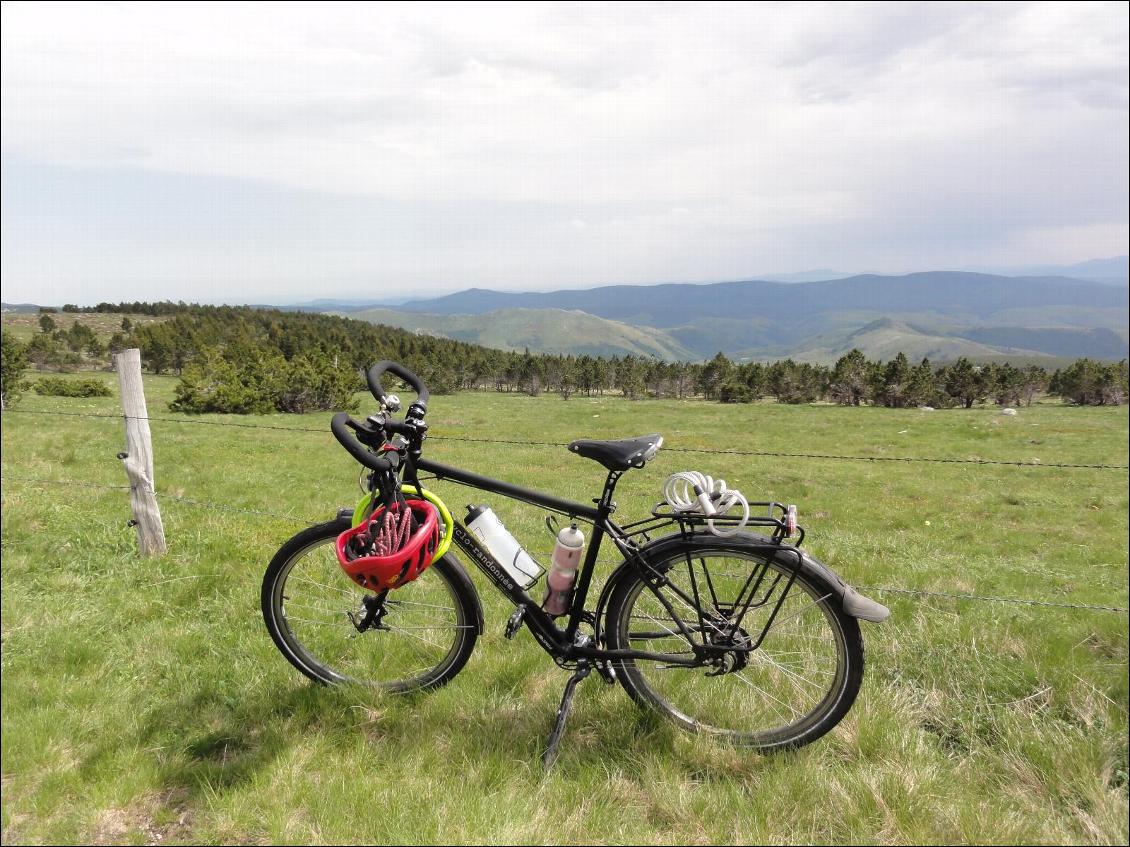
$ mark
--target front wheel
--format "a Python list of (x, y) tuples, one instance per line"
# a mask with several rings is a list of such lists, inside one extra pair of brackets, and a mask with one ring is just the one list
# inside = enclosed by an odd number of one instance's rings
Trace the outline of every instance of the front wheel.
[(687, 667), (674, 662), (633, 659), (617, 661), (618, 676), (629, 695), (643, 705), (655, 708), (687, 730), (719, 736), (731, 742), (764, 750), (801, 746), (822, 736), (842, 719), (858, 694), (863, 674), (863, 648), (858, 622), (841, 611), (837, 591), (820, 576), (801, 570), (785, 592), (794, 568), (770, 547), (747, 541), (700, 537), (647, 557), (651, 568), (646, 579), (638, 569), (628, 573), (614, 590), (608, 604), (606, 631), (610, 649), (646, 651), (689, 660), (704, 643), (713, 647), (699, 666)]
[(451, 680), (465, 665), (474, 648), (479, 629), (480, 608), (474, 586), (460, 564), (448, 555), (434, 562), (419, 578), (381, 596), (358, 586), (340, 569), (335, 550), (336, 537), (351, 526), (346, 518), (309, 527), (285, 543), (268, 566), (262, 586), (261, 601), (265, 623), (278, 649), (298, 670), (316, 681), (332, 684), (353, 683), (399, 692), (437, 687)]

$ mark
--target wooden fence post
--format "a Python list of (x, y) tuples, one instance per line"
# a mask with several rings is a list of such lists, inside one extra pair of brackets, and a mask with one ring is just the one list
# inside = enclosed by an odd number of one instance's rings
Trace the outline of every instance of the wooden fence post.
[(133, 347), (115, 355), (114, 360), (119, 380), (122, 411), (125, 419), (126, 451), (118, 455), (123, 461), (131, 489), (130, 500), (137, 532), (139, 549), (143, 555), (162, 555), (167, 553), (162, 521), (156, 498), (152, 444), (141, 374), (140, 350)]

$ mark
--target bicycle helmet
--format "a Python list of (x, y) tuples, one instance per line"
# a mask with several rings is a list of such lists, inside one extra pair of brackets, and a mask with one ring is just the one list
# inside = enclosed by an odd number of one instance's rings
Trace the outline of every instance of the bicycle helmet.
[(412, 499), (402, 503), (393, 503), (391, 507), (378, 506), (369, 519), (337, 536), (336, 550), (339, 563), (347, 575), (362, 587), (375, 591), (397, 588), (419, 577), (435, 558), (440, 541), (440, 520), (436, 509), (429, 501)]
[[(446, 504), (435, 494), (429, 490), (412, 484), (405, 483), (400, 487), (405, 498), (411, 500), (423, 499), (429, 501), (437, 509), (440, 527), (441, 540), (433, 558), (438, 559), (444, 556), (450, 547), (453, 537), (454, 522)], [(356, 507), (352, 519), (352, 525), (356, 527), (365, 521), (374, 495), (368, 492), (359, 502)]]

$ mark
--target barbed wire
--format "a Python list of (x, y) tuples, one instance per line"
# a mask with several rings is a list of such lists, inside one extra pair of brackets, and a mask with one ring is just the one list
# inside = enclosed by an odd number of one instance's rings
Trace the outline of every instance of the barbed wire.
[(117, 485), (76, 481), (43, 479), (39, 478), (24, 477), (5, 475), (0, 475), (0, 480), (34, 483), (39, 484), (47, 484), (73, 486), (89, 488), (96, 488), (116, 490), (132, 490), (132, 486), (126, 485)]
[[(1061, 602), (1027, 598), (1014, 598), (966, 593), (937, 592), (888, 586), (876, 586), (858, 585), (858, 590), (885, 593), (896, 593), (911, 596), (932, 597), (949, 599), (1012, 604), (1080, 610), (1126, 613), (1130, 610), (1123, 607)], [(314, 519), (193, 499), (164, 492), (155, 492), (158, 498), (219, 511), (270, 517), (289, 521), (312, 524), (320, 521)], [(15, 481), (28, 483), (73, 486), (114, 490), (131, 490), (131, 486), (67, 481), (2, 475), (0, 481)]]
[(5, 409), (2, 414), (39, 414), (69, 417), (83, 417), (118, 420), (136, 420), (227, 427), (325, 434), (329, 432), (328, 428), (294, 427), (263, 424), (253, 424), (222, 421), (215, 421), (191, 418), (177, 418), (158, 416), (135, 416), (120, 414), (69, 412), (41, 409)]
[[(1130, 466), (1126, 465), (1064, 463), (1046, 463), (1038, 461), (1027, 461), (949, 458), (941, 457), (908, 457), (862, 456), (810, 453), (790, 453), (774, 451), (763, 451), (690, 447), (669, 445), (665, 443), (662, 449), (667, 452), (766, 457), (844, 460), (875, 462), (932, 463), (1015, 466), (1020, 467), (1101, 469), (1106, 470), (1130, 470)], [(567, 443), (494, 439), (457, 436), (429, 435), (432, 439), (441, 440), (520, 445), (567, 447)]]
[[(317, 519), (223, 504), (189, 498), (166, 492), (156, 491), (155, 496), (161, 499), (174, 501), (209, 509), (271, 517), (299, 523), (313, 524), (318, 522)], [(28, 483), (114, 490), (133, 490), (133, 486), (82, 482), (1, 475), (0, 481), (11, 481)]]
[(855, 587), (860, 590), (865, 591), (883, 592), (928, 597), (934, 597), (961, 600), (974, 600), (988, 602), (1018, 604), (1036, 606), (1118, 612), (1123, 613), (1130, 612), (1129, 608), (1088, 604), (1077, 604), (1021, 598), (1012, 598), (964, 593), (947, 593), (883, 586), (870, 586), (860, 585)]
[[(848, 461), (951, 464), (1058, 469), (1130, 470), (1130, 465), (1074, 463), (985, 459), (977, 458), (866, 456), (835, 454), (706, 448), (665, 444), (663, 449), (667, 452), (760, 457)], [(144, 416), (131, 416), (96, 413), (63, 412), (40, 409), (8, 409), (2, 413), (37, 414), (96, 418), (120, 420), (124, 419), (278, 431), (326, 434), (329, 429), (201, 420), (197, 419)], [(566, 448), (569, 444), (562, 442), (428, 434), (431, 440), (491, 444)]]
[(320, 522), (325, 519), (318, 519), (298, 516), (215, 503), (208, 501), (203, 501), (162, 492), (156, 492), (156, 496), (161, 499), (174, 501), (208, 509), (270, 517), (298, 523), (311, 524)]

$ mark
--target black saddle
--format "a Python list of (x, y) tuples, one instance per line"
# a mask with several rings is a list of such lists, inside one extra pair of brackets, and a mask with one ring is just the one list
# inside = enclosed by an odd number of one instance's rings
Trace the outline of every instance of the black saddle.
[(613, 440), (575, 440), (569, 444), (569, 450), (581, 456), (595, 460), (611, 471), (622, 471), (634, 467), (641, 468), (656, 455), (663, 442), (663, 437), (657, 433), (629, 439)]

